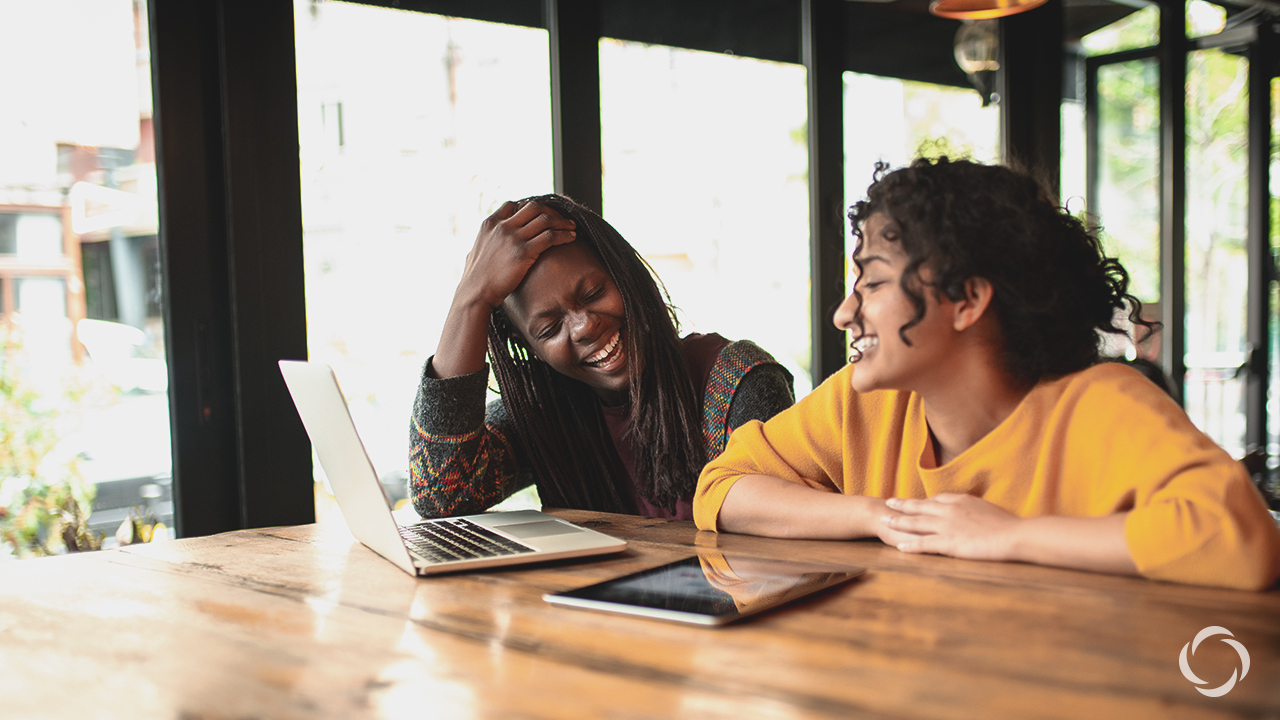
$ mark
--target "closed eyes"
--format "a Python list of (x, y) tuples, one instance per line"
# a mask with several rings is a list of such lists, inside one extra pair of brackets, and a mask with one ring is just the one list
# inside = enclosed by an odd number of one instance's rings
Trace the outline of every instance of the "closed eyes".
[[(561, 321), (557, 321), (546, 326), (534, 336), (534, 340), (543, 341), (548, 340), (556, 334), (561, 326)], [(601, 298), (604, 294), (605, 290), (605, 286), (601, 285), (584, 295), (581, 301), (584, 304), (590, 304)]]
[(560, 326), (560, 322), (556, 322), (546, 327), (535, 336), (535, 339), (542, 341), (548, 339), (554, 335)]

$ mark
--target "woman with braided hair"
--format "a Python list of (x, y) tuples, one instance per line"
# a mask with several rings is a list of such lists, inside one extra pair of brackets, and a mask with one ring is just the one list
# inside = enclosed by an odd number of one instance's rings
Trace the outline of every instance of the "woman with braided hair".
[[(730, 342), (716, 334), (679, 335), (673, 313), (647, 264), (616, 230), (591, 210), (563, 196), (549, 195), (504, 204), (483, 223), (454, 296), (436, 354), (425, 364), (412, 416), (409, 487), (416, 511), (425, 518), (480, 512), (525, 487), (535, 484), (543, 505), (692, 520), (691, 495), (704, 463), (722, 450), (732, 429), (752, 419), (764, 420), (794, 403), (791, 374), (764, 351), (749, 341)], [(487, 354), (502, 398), (485, 405), (488, 378)]]
[(1192, 424), (1170, 395), (1132, 368), (1099, 360), (1100, 333), (1123, 334), (1115, 319), (1122, 313), (1149, 332), (1122, 265), (1105, 256), (1097, 239), (1032, 177), (1010, 168), (943, 159), (921, 160), (891, 173), (879, 165), (866, 200), (856, 203), (850, 214), (857, 242), (853, 291), (835, 313), (835, 325), (854, 334), (852, 362), (793, 407), (765, 423), (749, 422), (735, 432), (725, 452), (704, 468), (694, 502), (695, 519), (700, 529), (822, 539), (878, 538), (901, 551), (986, 560), (1021, 561), (1182, 582), (1252, 589), (1269, 588), (1280, 576), (1280, 533), (1245, 470)]

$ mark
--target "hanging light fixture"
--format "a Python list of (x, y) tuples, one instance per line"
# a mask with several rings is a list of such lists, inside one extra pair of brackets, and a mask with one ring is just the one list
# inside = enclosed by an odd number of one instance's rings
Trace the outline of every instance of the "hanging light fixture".
[(994, 19), (1027, 11), (1043, 5), (1047, 0), (933, 0), (929, 7), (931, 13), (944, 18), (970, 20)]
[(957, 64), (966, 74), (970, 82), (981, 96), (983, 107), (987, 107), (994, 100), (999, 103), (999, 97), (994, 92), (996, 78), (999, 67), (999, 34), (996, 20), (965, 20), (957, 32), (954, 42), (954, 53)]

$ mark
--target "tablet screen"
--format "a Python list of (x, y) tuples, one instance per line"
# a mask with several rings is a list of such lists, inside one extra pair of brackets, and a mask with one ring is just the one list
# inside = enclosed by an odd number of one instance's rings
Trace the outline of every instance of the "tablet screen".
[(855, 578), (863, 573), (863, 568), (765, 559), (708, 551), (700, 555), (567, 592), (544, 595), (544, 599), (554, 604), (625, 613), (705, 625), (724, 624)]

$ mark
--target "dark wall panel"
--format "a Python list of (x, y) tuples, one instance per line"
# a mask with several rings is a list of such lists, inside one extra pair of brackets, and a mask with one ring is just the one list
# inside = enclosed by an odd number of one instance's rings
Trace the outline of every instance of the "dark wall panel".
[[(600, 35), (624, 40), (801, 64), (801, 0), (600, 0)], [(953, 46), (959, 21), (938, 18), (927, 13), (928, 0), (897, 0), (891, 3), (845, 0), (841, 5), (848, 41), (843, 52), (845, 70), (968, 88), (968, 80), (955, 64)], [(361, 0), (364, 4), (533, 27), (545, 27), (540, 0)]]
[(543, 27), (542, 0), (357, 0), (362, 4), (455, 17), (461, 17), (506, 24), (530, 27)]
[(674, 0), (655, 0), (651, 2), (635, 2), (631, 0), (604, 0), (601, 4), (602, 34), (606, 37), (720, 53), (726, 53), (790, 63), (801, 63), (800, 3), (796, 0), (701, 0), (694, 2)]
[(970, 87), (968, 80), (954, 60), (954, 38), (961, 25), (960, 21), (938, 18), (927, 13), (927, 3), (914, 0), (899, 0), (892, 3), (846, 2), (844, 9), (847, 27), (844, 69), (856, 72), (959, 87)]

